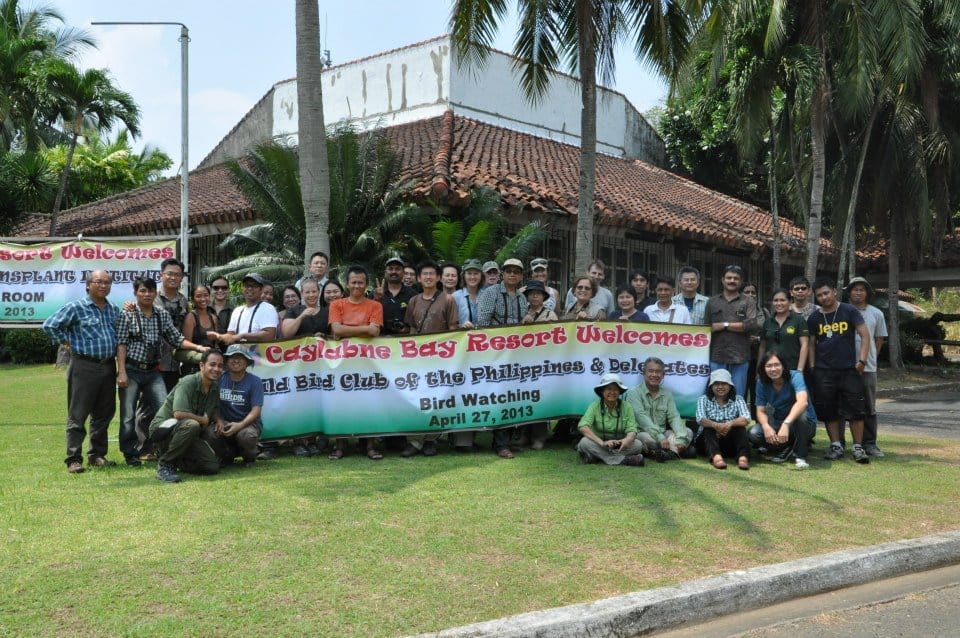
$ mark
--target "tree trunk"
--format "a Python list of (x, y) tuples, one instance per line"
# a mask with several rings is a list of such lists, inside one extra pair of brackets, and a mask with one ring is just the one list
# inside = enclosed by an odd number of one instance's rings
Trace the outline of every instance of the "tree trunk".
[(61, 208), (67, 185), (70, 170), (78, 138), (78, 127), (74, 127), (64, 166), (60, 178), (59, 185), (51, 216), (49, 231), (48, 235), (51, 237), (56, 237), (58, 218), (58, 214)]
[(807, 220), (807, 256), (805, 270), (805, 275), (812, 283), (816, 278), (819, 253), (819, 244), (822, 227), (823, 197), (825, 185), (825, 143), (826, 125), (825, 121), (827, 93), (826, 79), (822, 78), (815, 89), (811, 102), (810, 126), (811, 130), (811, 148), (812, 170), (810, 205)]
[(771, 116), (770, 125), (770, 135), (771, 145), (768, 166), (768, 177), (770, 196), (770, 207), (773, 236), (772, 256), (773, 260), (773, 268), (772, 289), (781, 288), (781, 248), (782, 244), (778, 205), (778, 198), (776, 174), (777, 142), (777, 134), (775, 122)]
[(582, 103), (581, 118), (581, 143), (577, 223), (575, 251), (575, 275), (586, 273), (588, 264), (593, 258), (594, 201), (596, 172), (596, 53), (594, 48), (593, 25), (593, 4), (588, 0), (577, 0), (577, 21), (580, 26), (578, 48)]
[(296, 0), (295, 10), (296, 32), (296, 62), (297, 84), (300, 188), (305, 215), (305, 247), (304, 262), (308, 263), (310, 254), (318, 250), (330, 254), (329, 223), (329, 203), (330, 197), (329, 170), (323, 110), (321, 73), (323, 68), (320, 54), (318, 0)]
[(856, 268), (855, 235), (854, 229), (855, 215), (859, 199), (859, 188), (868, 151), (871, 134), (881, 103), (880, 97), (877, 95), (864, 133), (863, 140), (853, 182), (851, 188), (843, 236), (838, 275), (837, 288), (842, 289), (845, 282), (853, 278)]
[[(940, 266), (944, 237), (950, 228), (950, 189), (948, 180), (950, 157), (936, 157), (928, 168), (929, 178), (933, 190), (932, 205), (934, 212), (933, 230), (934, 234), (933, 259), (935, 265)], [(922, 68), (920, 80), (920, 97), (928, 132), (933, 140), (946, 146), (948, 143), (943, 137), (939, 104), (940, 80), (935, 70), (928, 64)]]
[(900, 229), (899, 221), (902, 217), (894, 211), (888, 211), (889, 227), (888, 256), (888, 284), (889, 322), (889, 337), (888, 346), (889, 362), (892, 369), (897, 370), (904, 369), (900, 337), (898, 295), (899, 285), (900, 251), (899, 237)]

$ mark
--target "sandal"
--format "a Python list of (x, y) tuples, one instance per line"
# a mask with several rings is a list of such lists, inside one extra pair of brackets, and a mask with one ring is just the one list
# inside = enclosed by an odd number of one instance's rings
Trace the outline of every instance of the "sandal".
[(719, 469), (726, 469), (727, 465), (723, 459), (721, 455), (716, 455), (711, 462), (714, 468)]
[(381, 460), (384, 458), (382, 453), (372, 447), (367, 450), (367, 455), (370, 460)]
[(748, 457), (742, 456), (738, 458), (737, 467), (742, 470), (750, 470), (750, 465)]

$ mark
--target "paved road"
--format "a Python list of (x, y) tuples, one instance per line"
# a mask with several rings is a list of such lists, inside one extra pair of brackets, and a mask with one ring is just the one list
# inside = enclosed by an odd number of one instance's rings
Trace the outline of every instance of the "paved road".
[[(656, 634), (659, 638), (676, 638), (744, 636), (751, 638), (886, 638), (890, 637), (955, 638), (960, 636), (960, 564), (949, 567), (900, 577), (786, 602), (764, 608), (722, 617), (706, 623)], [(960, 440), (960, 392), (943, 390), (911, 393), (907, 396), (878, 400), (881, 446), (884, 433), (891, 433)]]
[(889, 399), (878, 399), (877, 407), (880, 430), (881, 446), (883, 433), (914, 434), (922, 436), (947, 438), (960, 440), (960, 392), (935, 391), (912, 393), (908, 396)]
[(884, 638), (902, 637), (953, 638), (960, 635), (960, 564), (787, 602), (761, 609), (720, 618), (710, 622), (656, 634), (660, 638), (690, 638), (704, 636), (715, 638), (739, 636), (754, 638)]

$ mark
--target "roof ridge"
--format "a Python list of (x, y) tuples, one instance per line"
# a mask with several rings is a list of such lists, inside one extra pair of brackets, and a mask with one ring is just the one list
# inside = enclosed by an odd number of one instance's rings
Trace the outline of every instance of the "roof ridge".
[(440, 133), (434, 158), (431, 190), (435, 197), (439, 199), (445, 197), (450, 187), (450, 172), (454, 130), (455, 115), (453, 109), (447, 109), (442, 116)]

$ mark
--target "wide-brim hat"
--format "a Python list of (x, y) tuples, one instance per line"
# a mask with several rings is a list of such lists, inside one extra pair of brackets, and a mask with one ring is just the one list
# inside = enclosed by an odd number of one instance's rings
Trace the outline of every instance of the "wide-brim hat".
[(527, 295), (532, 292), (538, 292), (542, 293), (546, 298), (547, 292), (543, 282), (536, 280), (529, 280), (525, 285), (524, 294)]
[(863, 277), (858, 276), (851, 279), (845, 288), (845, 290), (848, 294), (854, 285), (861, 284), (865, 287), (869, 299), (874, 296), (874, 290), (870, 283)]
[(627, 386), (622, 381), (618, 374), (614, 373), (607, 373), (602, 376), (599, 383), (594, 387), (594, 391), (598, 396), (602, 397), (602, 393), (603, 389), (612, 384), (616, 384), (620, 390), (620, 394), (622, 394), (628, 390)]
[(714, 371), (710, 374), (708, 386), (712, 386), (714, 384), (720, 382), (725, 383), (731, 386), (734, 386), (731, 374), (727, 369), (719, 369)]
[(255, 365), (255, 360), (251, 353), (243, 345), (237, 344), (233, 344), (229, 346), (224, 354), (224, 358), (228, 359), (232, 356), (239, 355), (247, 359), (251, 366)]

